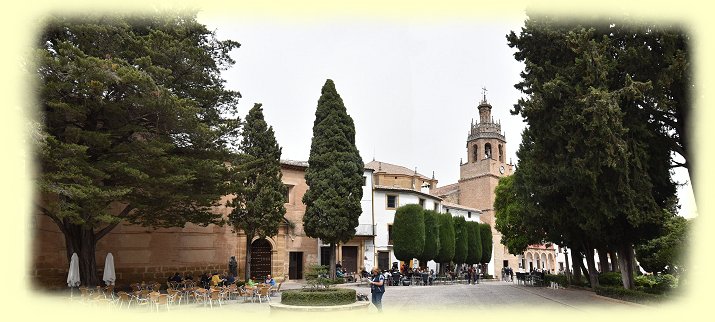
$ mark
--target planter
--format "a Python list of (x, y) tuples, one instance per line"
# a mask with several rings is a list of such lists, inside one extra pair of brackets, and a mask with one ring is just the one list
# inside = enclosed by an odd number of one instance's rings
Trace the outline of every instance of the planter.
[(343, 305), (323, 306), (306, 306), (288, 305), (280, 303), (269, 303), (269, 305), (271, 312), (329, 312), (344, 311), (363, 310), (367, 310), (371, 303), (368, 301), (360, 301), (350, 304)]
[(284, 291), (281, 296), (281, 304), (296, 306), (332, 306), (353, 304), (356, 300), (356, 292), (354, 289), (340, 288), (328, 288), (326, 289), (316, 289), (288, 290)]

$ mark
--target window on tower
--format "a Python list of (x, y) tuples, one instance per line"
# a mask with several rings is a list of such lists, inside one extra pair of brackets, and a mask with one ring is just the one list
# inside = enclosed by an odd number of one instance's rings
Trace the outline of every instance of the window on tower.
[(492, 157), (491, 145), (488, 143), (486, 143), (485, 146), (484, 151), (485, 155), (485, 159), (488, 159)]
[(498, 145), (499, 161), (502, 162), (503, 162), (503, 148), (501, 144)]
[(472, 162), (476, 162), (479, 158), (478, 149), (478, 145), (474, 144), (476, 145), (473, 145), (472, 154)]

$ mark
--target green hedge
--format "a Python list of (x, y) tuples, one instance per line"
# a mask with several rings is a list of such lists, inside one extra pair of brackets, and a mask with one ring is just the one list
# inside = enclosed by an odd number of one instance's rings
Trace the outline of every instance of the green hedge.
[(622, 286), (623, 284), (620, 272), (606, 272), (604, 273), (600, 273), (598, 277), (599, 283), (600, 285), (607, 286)]
[(636, 276), (634, 279), (634, 283), (638, 289), (648, 293), (657, 294), (661, 294), (672, 290), (677, 288), (678, 284), (678, 280), (675, 276), (668, 274), (660, 274), (658, 275), (646, 275)]
[(544, 281), (546, 285), (550, 285), (551, 282), (554, 282), (564, 287), (570, 286), (566, 275), (560, 274), (559, 275), (545, 274), (544, 279)]
[(651, 294), (640, 291), (635, 290), (631, 290), (620, 287), (606, 286), (599, 286), (594, 289), (596, 294), (603, 296), (609, 297), (632, 302), (641, 303), (658, 302), (663, 300), (665, 298), (661, 295)]
[(315, 289), (287, 290), (282, 292), (281, 297), (281, 303), (286, 305), (307, 306), (329, 306), (350, 304), (356, 302), (356, 292), (354, 289), (336, 288), (330, 288), (326, 289)]

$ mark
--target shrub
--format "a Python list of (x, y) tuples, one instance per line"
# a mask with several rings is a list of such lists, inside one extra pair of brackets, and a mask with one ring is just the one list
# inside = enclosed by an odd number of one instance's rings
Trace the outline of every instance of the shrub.
[(634, 283), (636, 287), (645, 288), (651, 288), (655, 286), (657, 284), (654, 277), (651, 275), (641, 275), (639, 276), (635, 276), (634, 279)]
[(315, 289), (287, 290), (282, 292), (281, 299), (281, 304), (301, 306), (330, 306), (350, 304), (356, 302), (356, 292), (354, 289), (340, 288), (329, 288), (327, 289)]
[(627, 301), (640, 303), (657, 302), (661, 301), (665, 298), (661, 295), (651, 294), (644, 292), (635, 290), (631, 290), (620, 287), (606, 286), (597, 286), (594, 290), (596, 294), (603, 296), (614, 298)]
[(654, 287), (657, 289), (664, 291), (668, 291), (677, 288), (678, 284), (678, 280), (675, 276), (668, 274), (658, 274), (660, 275), (655, 275), (655, 280), (656, 284)]
[(604, 273), (600, 273), (598, 278), (599, 282), (600, 285), (609, 286), (619, 286), (623, 285), (620, 272), (606, 272)]
[(572, 276), (570, 285), (582, 287), (590, 287), (590, 283), (589, 279), (582, 275), (581, 275), (579, 279), (577, 279)]
[(566, 275), (560, 274), (559, 275), (545, 274), (544, 277), (544, 281), (547, 285), (551, 283), (552, 282), (554, 282), (564, 287), (569, 286), (569, 283)]
[(331, 279), (327, 278), (328, 267), (315, 264), (308, 266), (305, 275), (306, 284), (310, 287), (314, 289), (321, 288), (325, 288), (334, 283), (332, 283)]
[(672, 290), (678, 287), (678, 279), (672, 275), (668, 274), (661, 274), (659, 275), (648, 275), (636, 276), (634, 279), (634, 283), (638, 289), (648, 293), (655, 294), (661, 294)]

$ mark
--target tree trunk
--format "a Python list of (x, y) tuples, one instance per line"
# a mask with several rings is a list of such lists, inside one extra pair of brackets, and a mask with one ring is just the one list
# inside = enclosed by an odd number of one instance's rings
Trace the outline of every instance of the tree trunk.
[(634, 269), (633, 260), (633, 246), (629, 243), (625, 243), (619, 247), (619, 252), (618, 256), (623, 285), (624, 288), (629, 289), (633, 289), (634, 287), (633, 273)]
[(599, 286), (598, 274), (595, 263), (594, 256), (594, 249), (586, 245), (585, 249), (585, 253), (587, 265), (588, 266), (589, 278), (591, 284), (591, 288), (595, 288), (595, 287)]
[(581, 268), (582, 264), (578, 264), (583, 262), (580, 252), (576, 249), (572, 249), (571, 251), (571, 255), (573, 271), (573, 277), (575, 281), (581, 281), (582, 275)]
[(244, 269), (245, 277), (245, 281), (249, 281), (248, 280), (251, 276), (251, 271), (250, 267), (251, 259), (251, 244), (253, 236), (249, 236), (249, 235), (246, 231), (246, 236), (245, 265)]
[(331, 242), (330, 245), (330, 251), (329, 272), (329, 276), (332, 278), (336, 278), (336, 263), (337, 265), (336, 256), (336, 248), (337, 250), (336, 244)]
[(610, 252), (609, 250), (609, 257), (611, 265), (611, 271), (616, 272), (620, 270), (618, 262), (618, 258), (615, 251), (611, 250)]
[(89, 287), (100, 285), (100, 281), (97, 274), (95, 253), (96, 247), (96, 240), (94, 231), (90, 228), (86, 228), (81, 225), (71, 224), (73, 223), (63, 222), (63, 228), (65, 240), (68, 264), (71, 260), (72, 253), (77, 253), (79, 261), (80, 279), (81, 285)]
[(589, 273), (586, 267), (587, 266), (584, 266), (583, 262), (580, 262), (579, 265), (579, 267), (581, 271), (583, 276), (588, 277), (589, 277)]
[(598, 248), (597, 251), (599, 260), (600, 272), (603, 273), (609, 272), (611, 271), (609, 263), (608, 253), (606, 249), (602, 248)]

